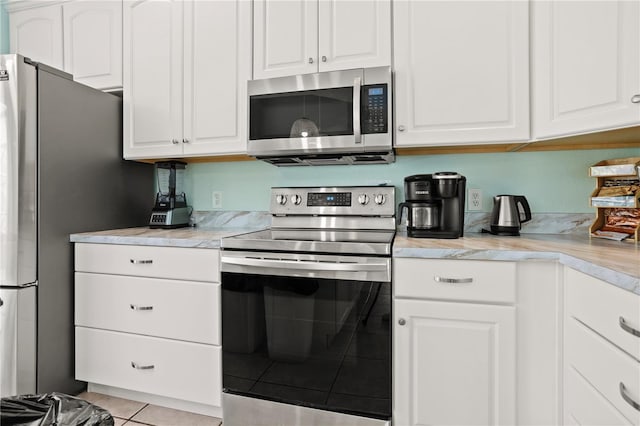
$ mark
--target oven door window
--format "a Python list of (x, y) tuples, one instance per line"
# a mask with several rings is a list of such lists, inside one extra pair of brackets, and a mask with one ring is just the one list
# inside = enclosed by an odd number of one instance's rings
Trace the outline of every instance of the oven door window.
[(390, 283), (257, 275), (222, 272), (223, 357), (223, 384), (225, 392), (329, 410), (384, 419), (391, 417), (391, 351), (390, 314), (391, 306)]
[(324, 136), (334, 136), (353, 135), (353, 87), (341, 87), (328, 89), (250, 96), (250, 140), (305, 138)]

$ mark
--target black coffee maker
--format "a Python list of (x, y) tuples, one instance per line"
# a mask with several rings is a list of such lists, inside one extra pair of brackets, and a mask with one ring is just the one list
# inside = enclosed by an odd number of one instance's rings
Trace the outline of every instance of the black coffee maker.
[(402, 217), (403, 210), (407, 208), (407, 233), (409, 237), (426, 238), (445, 238), (452, 239), (462, 237), (464, 228), (464, 214), (466, 183), (466, 178), (455, 172), (440, 172), (432, 174), (424, 174), (408, 176), (404, 180), (405, 201), (399, 205), (397, 216), (399, 225)]

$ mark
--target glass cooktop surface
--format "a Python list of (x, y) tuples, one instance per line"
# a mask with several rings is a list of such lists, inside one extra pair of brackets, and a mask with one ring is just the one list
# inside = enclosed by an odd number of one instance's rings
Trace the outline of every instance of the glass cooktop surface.
[(269, 251), (316, 252), (351, 254), (365, 254), (390, 255), (392, 242), (395, 234), (393, 231), (332, 230), (308, 229), (267, 229), (265, 230), (223, 238), (221, 244), (222, 249), (235, 249)]

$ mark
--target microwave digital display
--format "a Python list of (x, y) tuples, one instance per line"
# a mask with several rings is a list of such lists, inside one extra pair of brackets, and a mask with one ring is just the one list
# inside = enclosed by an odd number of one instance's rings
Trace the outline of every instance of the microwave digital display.
[(362, 95), (362, 134), (387, 133), (388, 129), (387, 84), (376, 84), (363, 86)]

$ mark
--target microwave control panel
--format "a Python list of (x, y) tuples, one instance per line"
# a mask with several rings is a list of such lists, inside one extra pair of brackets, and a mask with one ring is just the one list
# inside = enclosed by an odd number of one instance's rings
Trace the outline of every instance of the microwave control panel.
[(375, 84), (373, 85), (364, 85), (362, 88), (362, 114), (361, 125), (363, 134), (388, 133), (388, 91), (387, 84)]

